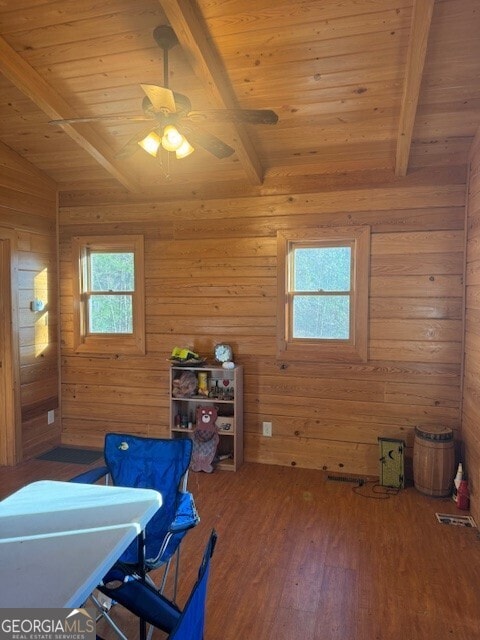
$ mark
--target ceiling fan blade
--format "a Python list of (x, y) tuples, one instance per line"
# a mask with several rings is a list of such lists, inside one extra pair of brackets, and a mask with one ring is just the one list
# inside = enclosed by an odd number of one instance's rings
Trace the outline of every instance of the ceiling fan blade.
[(173, 91), (167, 88), (149, 84), (140, 84), (141, 87), (151, 103), (155, 112), (171, 113), (175, 113), (176, 109), (174, 95)]
[(105, 115), (101, 116), (96, 116), (78, 117), (74, 118), (53, 120), (49, 121), (49, 124), (54, 125), (60, 125), (81, 123), (98, 122), (102, 121), (107, 122), (109, 121), (114, 122), (144, 122), (153, 120), (153, 118), (146, 116), (113, 115)]
[(190, 112), (192, 107), (190, 99), (186, 96), (177, 92), (173, 92), (175, 103), (176, 113), (181, 117), (185, 116)]
[(188, 118), (195, 122), (229, 122), (239, 124), (276, 124), (278, 121), (278, 115), (272, 110), (227, 109), (221, 110), (212, 109), (203, 111), (193, 111), (188, 114)]
[(116, 158), (121, 159), (126, 158), (132, 155), (140, 148), (138, 143), (151, 133), (154, 132), (158, 132), (157, 127), (153, 128), (151, 124), (148, 128), (143, 128), (129, 140), (115, 155)]
[(235, 151), (234, 149), (212, 134), (197, 127), (189, 124), (182, 124), (184, 123), (176, 125), (179, 132), (183, 134), (193, 146), (198, 145), (202, 147), (218, 158), (221, 159), (231, 156)]

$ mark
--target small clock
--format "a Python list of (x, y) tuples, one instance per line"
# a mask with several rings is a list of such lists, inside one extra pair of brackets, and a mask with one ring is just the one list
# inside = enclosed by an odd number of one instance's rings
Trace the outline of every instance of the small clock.
[(214, 346), (214, 356), (217, 362), (223, 363), (233, 360), (233, 351), (230, 345), (223, 343), (221, 343)]

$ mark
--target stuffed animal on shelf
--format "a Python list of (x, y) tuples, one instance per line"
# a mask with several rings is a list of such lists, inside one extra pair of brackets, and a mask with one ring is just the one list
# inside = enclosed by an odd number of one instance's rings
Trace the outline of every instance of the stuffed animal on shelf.
[(204, 471), (210, 474), (213, 470), (212, 462), (215, 456), (219, 440), (219, 436), (216, 428), (217, 410), (214, 406), (206, 405), (196, 407), (196, 422), (192, 436), (193, 448), (190, 468), (194, 471)]
[(172, 383), (172, 397), (191, 397), (195, 393), (197, 386), (197, 377), (193, 371), (183, 371), (178, 378), (175, 378)]

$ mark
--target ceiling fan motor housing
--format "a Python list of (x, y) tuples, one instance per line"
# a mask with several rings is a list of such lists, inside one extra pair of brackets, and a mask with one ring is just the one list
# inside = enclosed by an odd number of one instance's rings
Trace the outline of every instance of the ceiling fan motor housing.
[(167, 51), (177, 45), (179, 41), (175, 33), (172, 28), (168, 25), (160, 25), (155, 28), (153, 32), (153, 37), (157, 43), (159, 47), (166, 51)]

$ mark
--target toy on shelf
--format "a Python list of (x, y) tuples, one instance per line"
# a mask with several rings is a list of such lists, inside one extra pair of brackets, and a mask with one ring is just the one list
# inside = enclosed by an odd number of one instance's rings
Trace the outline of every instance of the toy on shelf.
[(199, 372), (197, 373), (198, 383), (198, 395), (208, 397), (209, 393), (208, 386), (208, 377), (206, 372)]
[(187, 398), (193, 396), (197, 388), (197, 377), (193, 371), (183, 371), (179, 377), (175, 378), (172, 382), (172, 397), (182, 397)]
[(201, 358), (198, 354), (187, 348), (174, 347), (170, 356), (169, 361), (174, 366), (202, 366), (206, 362), (206, 358)]
[(193, 446), (192, 457), (190, 467), (193, 471), (203, 471), (209, 473), (213, 471), (212, 463), (214, 459), (219, 441), (219, 437), (216, 426), (217, 414), (217, 409), (213, 406), (206, 405), (197, 407), (196, 412), (196, 421), (192, 436)]

